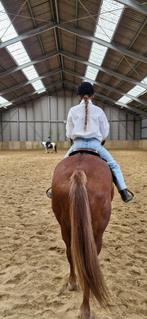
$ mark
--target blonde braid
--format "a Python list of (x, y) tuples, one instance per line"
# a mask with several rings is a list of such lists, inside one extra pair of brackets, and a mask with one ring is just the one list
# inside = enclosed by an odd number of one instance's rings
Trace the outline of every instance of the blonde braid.
[(84, 130), (86, 130), (88, 117), (88, 102), (89, 96), (88, 95), (84, 95), (84, 98), (83, 96), (85, 103), (85, 115), (84, 126)]

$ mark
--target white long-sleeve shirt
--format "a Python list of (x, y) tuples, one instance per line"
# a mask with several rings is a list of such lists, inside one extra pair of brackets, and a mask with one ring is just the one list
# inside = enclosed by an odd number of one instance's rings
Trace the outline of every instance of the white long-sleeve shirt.
[(68, 114), (66, 126), (66, 136), (69, 138), (73, 139), (73, 140), (78, 137), (89, 138), (96, 138), (101, 142), (106, 139), (109, 133), (109, 124), (107, 118), (105, 114), (101, 108), (94, 105), (90, 99), (89, 98), (88, 107), (87, 126), (85, 130), (84, 131), (85, 110), (85, 102), (83, 99), (79, 104), (75, 106), (70, 109)]

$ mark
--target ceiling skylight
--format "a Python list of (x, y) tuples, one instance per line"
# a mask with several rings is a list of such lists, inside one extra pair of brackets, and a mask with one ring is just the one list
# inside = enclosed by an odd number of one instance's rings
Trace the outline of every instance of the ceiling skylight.
[(4, 98), (0, 96), (0, 108), (4, 107), (5, 108), (8, 106), (12, 104), (12, 103), (7, 100)]
[[(137, 85), (134, 87), (129, 91), (126, 93), (132, 95), (134, 97), (138, 97), (146, 92), (147, 90)], [(126, 104), (131, 102), (133, 99), (132, 97), (132, 99), (128, 97), (125, 95), (121, 97), (116, 103), (117, 104), (122, 103)], [(143, 83), (147, 83), (147, 77), (146, 77), (140, 82)]]
[[(103, 0), (98, 21), (96, 28), (96, 30), (94, 36), (108, 42), (111, 42), (121, 15), (124, 7), (122, 4), (120, 4), (113, 0)], [(102, 64), (107, 51), (107, 48), (98, 44), (94, 43), (93, 42), (91, 49), (90, 55), (89, 58), (89, 62), (91, 62), (99, 66), (103, 65)], [(93, 68), (89, 66), (88, 65), (85, 76), (86, 77), (92, 80), (95, 80), (99, 71), (97, 71)], [(92, 68), (94, 71), (92, 72)], [(95, 73), (95, 78), (94, 76)]]
[[(17, 37), (18, 35), (13, 26), (1, 2), (0, 3), (0, 38), (1, 42), (4, 42), (13, 38)], [(18, 66), (28, 62), (31, 62), (31, 60), (21, 41), (18, 42), (11, 45), (7, 46), (7, 50), (10, 54)], [(34, 66), (31, 66), (27, 68), (23, 68), (22, 71), (28, 80), (33, 82), (31, 84), (35, 90), (38, 94), (46, 90), (45, 87), (40, 79), (37, 79), (39, 76)], [(36, 81), (31, 80), (36, 79)]]

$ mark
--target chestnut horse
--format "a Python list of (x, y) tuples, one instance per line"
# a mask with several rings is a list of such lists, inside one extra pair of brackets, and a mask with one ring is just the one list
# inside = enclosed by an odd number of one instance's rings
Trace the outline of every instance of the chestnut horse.
[(103, 160), (96, 156), (82, 152), (64, 159), (59, 163), (55, 169), (52, 184), (52, 209), (61, 227), (62, 237), (66, 245), (66, 251), (68, 260), (70, 265), (69, 288), (71, 290), (76, 289), (76, 269), (80, 285), (83, 291), (83, 301), (80, 309), (81, 319), (91, 319), (89, 300), (90, 292), (102, 306), (106, 307), (108, 300), (108, 294), (99, 265), (97, 256), (100, 252), (102, 247), (102, 238), (104, 230), (108, 224), (111, 212), (111, 203), (113, 196), (113, 189), (112, 176), (109, 167)]

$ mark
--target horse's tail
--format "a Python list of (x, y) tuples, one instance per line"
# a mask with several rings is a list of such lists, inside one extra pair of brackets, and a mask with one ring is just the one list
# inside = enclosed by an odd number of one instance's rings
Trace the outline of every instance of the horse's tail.
[(57, 144), (55, 144), (55, 149), (54, 147), (56, 154), (57, 152)]
[(97, 251), (94, 239), (89, 202), (86, 186), (87, 178), (85, 173), (81, 170), (75, 170), (71, 177), (70, 192), (70, 200), (71, 228), (71, 247), (73, 256), (73, 260), (77, 269), (80, 284), (82, 288), (87, 287), (91, 290), (92, 293), (100, 304), (105, 307), (107, 305), (108, 297), (107, 289), (105, 285), (98, 261), (97, 256)]

